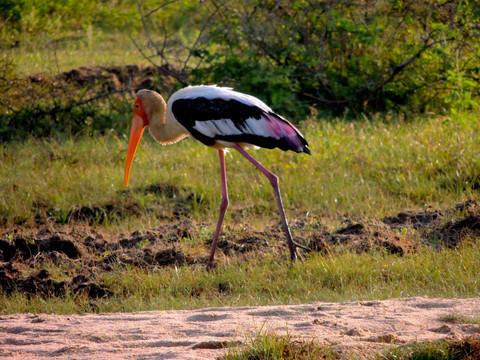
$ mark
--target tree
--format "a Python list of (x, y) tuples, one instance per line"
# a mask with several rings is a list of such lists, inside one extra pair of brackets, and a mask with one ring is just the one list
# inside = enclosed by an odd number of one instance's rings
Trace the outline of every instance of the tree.
[(154, 44), (146, 16), (142, 17), (149, 43), (155, 50), (160, 63), (172, 65), (172, 72), (183, 83), (214, 83), (233, 86), (240, 90), (253, 93), (291, 114), (305, 114), (309, 106), (340, 114), (346, 107), (358, 112), (392, 110), (429, 111), (447, 106), (475, 107), (479, 95), (480, 5), (474, 1), (361, 0), (356, 2), (337, 0), (318, 1), (304, 0), (211, 0), (198, 3), (195, 8), (197, 24), (203, 24), (190, 39), (184, 38), (185, 51), (181, 62), (168, 60), (167, 44), (172, 38), (164, 37), (162, 47)]

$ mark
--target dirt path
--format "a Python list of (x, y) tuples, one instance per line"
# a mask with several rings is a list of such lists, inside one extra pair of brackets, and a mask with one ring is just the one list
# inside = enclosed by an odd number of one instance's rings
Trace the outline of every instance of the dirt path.
[(148, 312), (72, 315), (24, 314), (0, 316), (0, 356), (22, 359), (121, 359), (214, 359), (226, 353), (225, 347), (236, 343), (241, 344), (247, 339), (261, 332), (280, 334), (288, 333), (294, 338), (315, 341), (322, 344), (334, 344), (336, 348), (344, 352), (354, 351), (357, 355), (365, 356), (383, 348), (387, 344), (400, 344), (409, 342), (442, 339), (458, 339), (480, 332), (480, 325), (448, 321), (447, 316), (462, 316), (469, 318), (480, 319), (480, 298), (468, 299), (433, 299), (424, 297), (378, 301), (335, 303), (318, 303), (306, 305), (229, 308), (211, 308), (189, 311), (152, 311)]

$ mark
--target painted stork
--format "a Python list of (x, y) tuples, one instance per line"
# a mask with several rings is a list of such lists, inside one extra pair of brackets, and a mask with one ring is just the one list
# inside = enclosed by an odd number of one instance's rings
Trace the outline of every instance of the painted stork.
[(173, 93), (167, 104), (157, 92), (145, 89), (138, 91), (134, 104), (132, 124), (124, 176), (125, 183), (128, 187), (131, 166), (136, 150), (145, 128), (147, 125), (152, 136), (161, 144), (172, 144), (190, 135), (204, 144), (217, 149), (220, 160), (222, 195), (219, 214), (206, 270), (211, 270), (224, 216), (229, 205), (225, 164), (225, 151), (232, 147), (246, 158), (267, 177), (273, 188), (292, 262), (297, 256), (296, 247), (300, 246), (293, 241), (285, 214), (280, 193), (278, 177), (269, 171), (245, 150), (253, 147), (274, 148), (310, 154), (307, 142), (295, 126), (279, 115), (263, 102), (253, 96), (234, 91), (230, 88), (202, 85), (200, 86), (190, 86)]

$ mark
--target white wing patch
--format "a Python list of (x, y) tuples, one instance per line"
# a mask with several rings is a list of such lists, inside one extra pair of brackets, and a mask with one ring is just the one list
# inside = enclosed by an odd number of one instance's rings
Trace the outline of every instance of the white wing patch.
[(245, 121), (245, 133), (258, 135), (266, 137), (273, 137), (269, 130), (269, 128), (267, 122), (264, 118), (258, 119), (250, 118)]
[(217, 136), (225, 136), (240, 135), (244, 134), (249, 135), (254, 135), (279, 139), (286, 134), (272, 123), (264, 118), (259, 119), (249, 118), (242, 123), (236, 124), (230, 119), (225, 119), (202, 121), (196, 121), (195, 124), (194, 129), (206, 136), (213, 139)]
[(218, 119), (220, 120), (197, 121), (195, 123), (194, 129), (206, 136), (213, 138), (218, 135), (228, 136), (229, 135), (240, 135), (243, 133), (235, 125), (232, 120), (228, 119)]

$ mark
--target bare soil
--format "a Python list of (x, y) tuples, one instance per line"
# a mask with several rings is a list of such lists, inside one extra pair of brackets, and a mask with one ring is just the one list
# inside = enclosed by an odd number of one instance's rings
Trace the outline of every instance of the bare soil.
[(469, 337), (480, 341), (480, 325), (451, 321), (452, 315), (478, 319), (480, 315), (480, 299), (435, 299), (423, 297), (380, 301), (337, 303), (317, 303), (305, 305), (228, 308), (211, 308), (188, 311), (155, 311), (135, 313), (86, 314), (78, 315), (19, 314), (0, 316), (0, 356), (18, 359), (214, 359), (225, 355), (231, 347), (245, 345), (259, 334), (290, 335), (293, 339), (332, 346), (341, 356), (353, 355), (361, 359), (373, 358), (375, 354), (383, 351), (387, 348), (413, 342), (444, 340), (458, 343)]
[[(127, 235), (109, 236), (89, 224), (101, 222), (110, 216), (129, 211), (130, 205), (120, 204), (105, 204), (91, 207), (72, 207), (68, 214), (68, 225), (62, 225), (43, 219), (39, 220), (40, 230), (28, 230), (18, 227), (0, 233), (0, 290), (8, 294), (18, 292), (29, 294), (38, 294), (45, 297), (62, 296), (67, 291), (86, 294), (93, 299), (114, 295), (100, 280), (102, 272), (109, 271), (115, 266), (132, 266), (147, 270), (170, 266), (205, 264), (210, 243), (206, 243), (204, 254), (192, 255), (182, 250), (181, 243), (198, 233), (199, 225), (188, 217), (188, 207), (181, 211), (168, 223), (144, 232), (137, 231)], [(441, 211), (431, 210), (420, 212), (404, 211), (394, 216), (386, 217), (380, 221), (368, 219), (356, 220), (345, 218), (341, 227), (333, 231), (320, 222), (296, 219), (290, 223), (297, 242), (313, 251), (328, 253), (337, 246), (359, 253), (381, 249), (400, 256), (424, 246), (432, 246), (436, 248), (453, 248), (480, 236), (480, 212), (475, 201), (468, 201), (452, 208)], [(279, 257), (287, 252), (280, 224), (274, 224), (261, 231), (249, 229), (225, 230), (218, 244), (218, 253), (223, 253), (225, 257), (253, 257), (273, 253)], [(48, 270), (52, 263), (66, 269), (63, 279), (53, 278)], [(175, 191), (175, 188), (161, 184), (149, 186), (148, 191)], [(74, 278), (68, 277), (71, 268), (81, 269)], [(411, 229), (415, 229), (415, 236), (411, 235)]]

